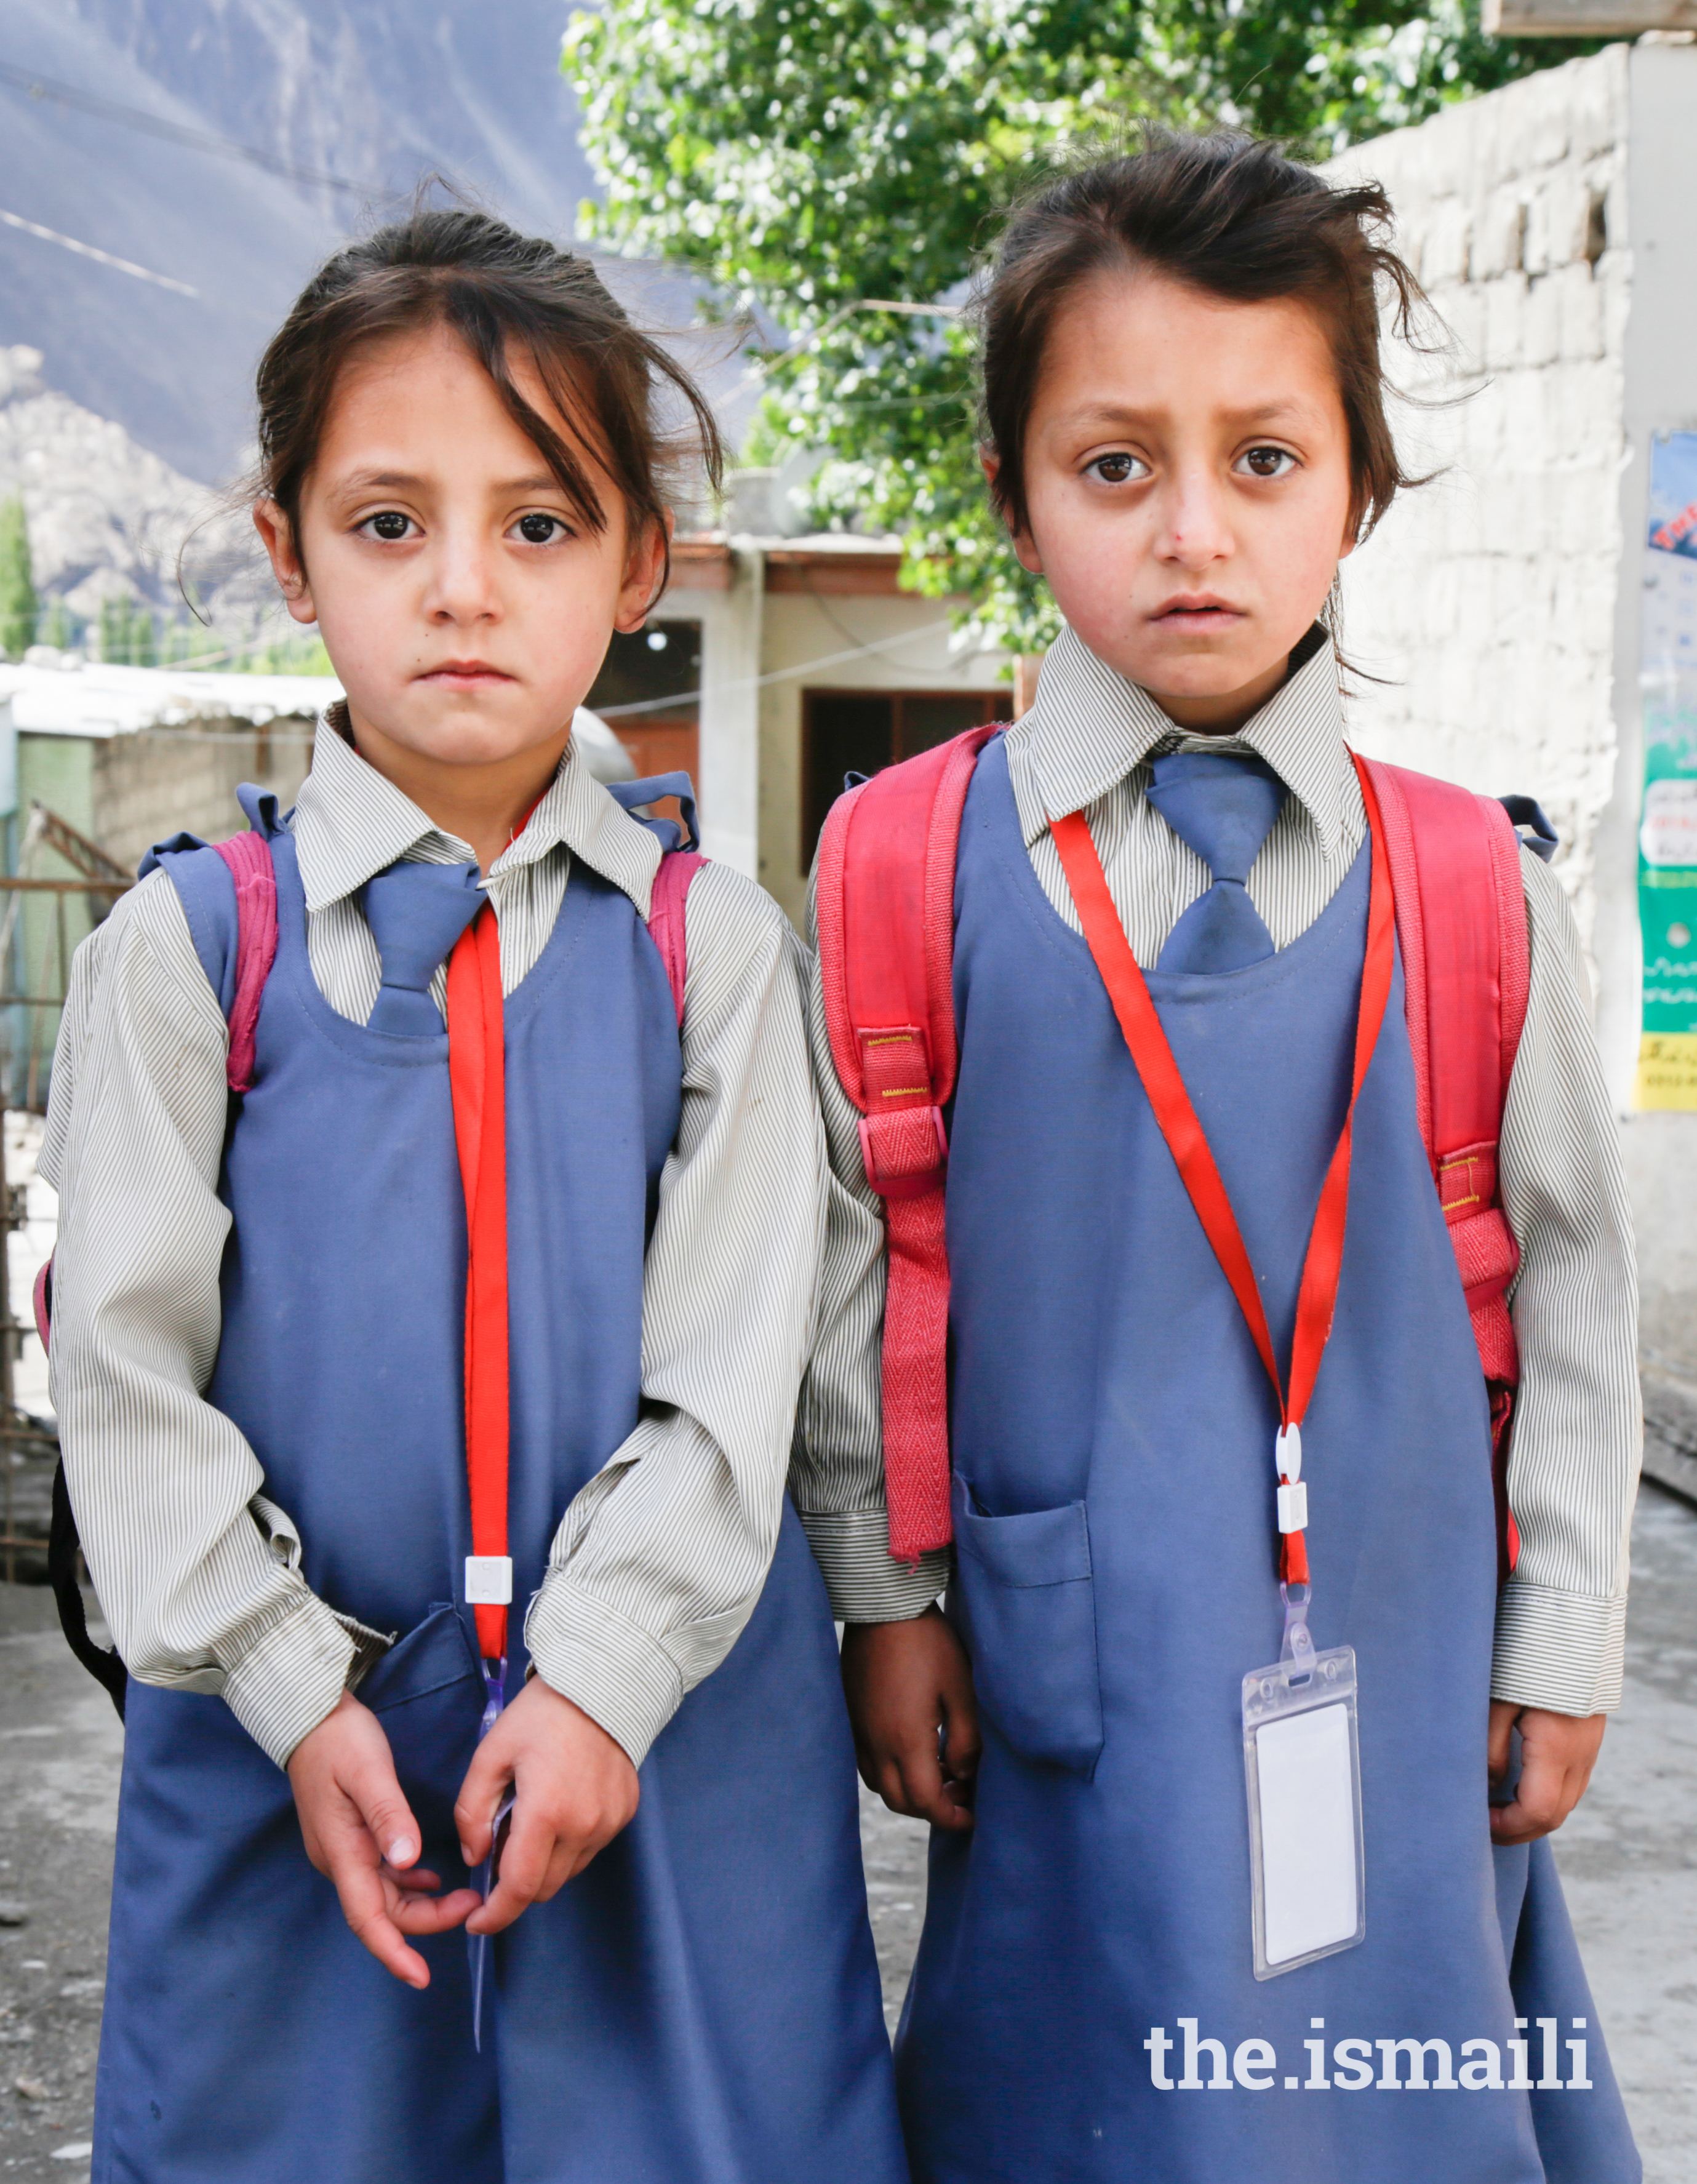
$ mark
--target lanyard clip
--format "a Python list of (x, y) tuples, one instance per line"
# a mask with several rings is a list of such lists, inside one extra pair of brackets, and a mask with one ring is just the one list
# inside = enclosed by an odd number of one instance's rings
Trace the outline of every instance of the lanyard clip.
[(1299, 1583), (1281, 1583), (1280, 1590), (1285, 1613), (1284, 1633), (1280, 1659), (1299, 1672), (1292, 1680), (1305, 1681), (1313, 1672), (1316, 1653), (1306, 1617), (1312, 1598), (1312, 1585), (1305, 1581)]

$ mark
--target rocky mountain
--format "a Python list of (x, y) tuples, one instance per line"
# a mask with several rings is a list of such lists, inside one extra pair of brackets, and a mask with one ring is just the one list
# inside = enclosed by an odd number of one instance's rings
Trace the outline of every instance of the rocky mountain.
[[(591, 178), (576, 145), (572, 101), (556, 66), (570, 0), (5, 0), (0, 47), (0, 343), (42, 350), (51, 384), (191, 479), (220, 483), (241, 463), (255, 356), (314, 263), (348, 232), (401, 203), (421, 176), (436, 170), (530, 229), (566, 237)], [(141, 269), (147, 279), (33, 231), (41, 228)], [(208, 148), (206, 136), (244, 148), (247, 157)]]
[(218, 640), (245, 644), (264, 621), (279, 621), (267, 569), (241, 513), (132, 439), (120, 423), (95, 414), (49, 384), (40, 350), (19, 345), (0, 348), (0, 498), (21, 497), (28, 520), (34, 578), (50, 627), (56, 601), (75, 625), (98, 623), (103, 601), (120, 599), (138, 606), (165, 626), (187, 619), (176, 576), (180, 553)]

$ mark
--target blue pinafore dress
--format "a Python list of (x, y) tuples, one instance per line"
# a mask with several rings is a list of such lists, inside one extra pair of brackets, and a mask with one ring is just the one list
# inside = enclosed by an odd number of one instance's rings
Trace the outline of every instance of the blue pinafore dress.
[[(858, 1845), (853, 1760), (824, 1586), (787, 1503), (773, 1566), (751, 1621), (722, 1667), (688, 1696), (645, 1760), (637, 1815), (584, 1873), (492, 1944), (481, 2054), (474, 2049), (466, 1936), (422, 1939), (432, 1984), (414, 1993), (382, 1970), (345, 1927), (333, 1889), (307, 1862), (287, 1782), (218, 1698), (130, 1685), (96, 2120), (94, 2184), (906, 2184)], [(335, 1014), (313, 981), (294, 843), (264, 808), (278, 879), (279, 946), (259, 1020), (257, 1078), (231, 1134), (222, 1190), (235, 1217), (222, 1276), (222, 1341), (208, 1396), (250, 1439), (272, 1496), (300, 1526), (307, 1581), (332, 1607), (401, 1639), (359, 1687), (387, 1730), (433, 1869), (448, 1889), (466, 1885), (451, 1810), (475, 1744), (483, 1696), (470, 1611), (453, 1603), (469, 1538), (461, 1384), (465, 1236), (445, 1037), (375, 1034)], [(628, 898), (578, 861), (549, 943), (504, 1008), (511, 1314), (510, 1538), (517, 1603), (537, 1589), (559, 1515), (637, 1423), (643, 1255), (680, 1106), (680, 1045), (661, 958)], [(212, 985), (229, 1003), (236, 937), (233, 892), (222, 861), (207, 850), (166, 858)], [(527, 1668), (515, 1608), (509, 1696)]]
[[(961, 1049), (948, 1193), (957, 1567), (949, 1606), (970, 1648), (987, 1733), (971, 1834), (933, 1836), (926, 1925), (898, 2044), (899, 2081), (915, 2184), (1633, 2184), (1641, 2174), (1545, 1843), (1495, 1852), (1488, 1836), (1486, 1736), (1497, 1574), (1487, 1405), (1472, 1330), (1416, 1123), (1399, 972), (1356, 1114), (1348, 1229), (1336, 1320), (1304, 1431), (1316, 1646), (1350, 1644), (1358, 1654), (1366, 1897), (1365, 1943), (1263, 1983), (1254, 1978), (1240, 1680), (1279, 1655), (1271, 1441), (1277, 1418), (1264, 1370), (1152, 1116), (1088, 950), (1043, 895), (1021, 839), (1002, 747), (987, 749), (967, 800), (958, 863), (955, 994)], [(1149, 974), (1151, 993), (1239, 1217), (1281, 1358), (1288, 1357), (1303, 1251), (1349, 1095), (1370, 875), (1366, 850), (1326, 911), (1292, 946), (1246, 969), (1216, 976)], [(1527, 2041), (1534, 2090), (1512, 2089), (1515, 2038)]]

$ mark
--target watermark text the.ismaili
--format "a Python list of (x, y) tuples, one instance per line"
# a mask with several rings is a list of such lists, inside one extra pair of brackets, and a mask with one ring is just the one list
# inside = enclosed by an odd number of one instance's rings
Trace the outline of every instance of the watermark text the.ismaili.
[[(1165, 2026), (1155, 2025), (1142, 2045), (1149, 2055), (1150, 2083), (1157, 2092), (1268, 2091), (1591, 2091), (1585, 2037), (1587, 2019), (1571, 2019), (1571, 2035), (1563, 2040), (1557, 2018), (1515, 2019), (1517, 2035), (1502, 2042), (1487, 2037), (1466, 2038), (1455, 2046), (1440, 2037), (1386, 2036), (1327, 2038), (1323, 2018), (1311, 2018), (1303, 2075), (1283, 2074), (1273, 2042), (1256, 2036), (1239, 2041), (1231, 2051), (1219, 2037), (1199, 2036), (1199, 2020), (1182, 2016), (1175, 2020), (1179, 2038), (1170, 2036)], [(1532, 2050), (1538, 2047), (1538, 2075), (1533, 2075)], [(1561, 2050), (1566, 2046), (1567, 2075), (1562, 2075)]]

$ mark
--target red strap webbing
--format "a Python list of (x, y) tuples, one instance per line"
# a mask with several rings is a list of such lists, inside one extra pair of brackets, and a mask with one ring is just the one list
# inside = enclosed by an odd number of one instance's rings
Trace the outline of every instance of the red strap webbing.
[(947, 1143), (942, 1112), (954, 1090), (957, 1060), (952, 989), (954, 878), (961, 813), (978, 755), (996, 728), (982, 727), (877, 775), (836, 802), (821, 838), (816, 893), (819, 949), (826, 1026), (839, 1079), (861, 1115), (861, 1145), (868, 1183), (884, 1200), (889, 1254), (882, 1354), (883, 1428), (890, 1552), (904, 1562), (950, 1542), (947, 1368), (949, 1278), (943, 1224)]
[(1529, 981), (1529, 947), (1518, 841), (1507, 813), (1496, 800), (1380, 760), (1356, 760), (1377, 800), (1393, 878), (1419, 1125), (1434, 1176), (1490, 1396), (1503, 1574), (1517, 1559), (1518, 1536), (1506, 1496), (1506, 1431), (1519, 1375), (1518, 1351), (1505, 1294), (1519, 1265), (1519, 1251), (1501, 1205), (1498, 1167), (1502, 1112), (1525, 1018)]
[[(504, 1014), (498, 922), (492, 906), (484, 906), (463, 933), (449, 957), (447, 997), (453, 1112), (467, 1216), (468, 1248), (465, 1345), (465, 1435), (473, 1554), (503, 1557), (508, 1554), (509, 1349)], [(503, 1606), (478, 1605), (473, 1609), (482, 1658), (497, 1661), (506, 1655), (508, 1610)]]

